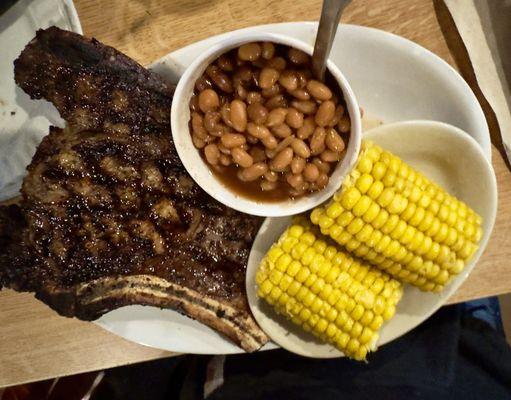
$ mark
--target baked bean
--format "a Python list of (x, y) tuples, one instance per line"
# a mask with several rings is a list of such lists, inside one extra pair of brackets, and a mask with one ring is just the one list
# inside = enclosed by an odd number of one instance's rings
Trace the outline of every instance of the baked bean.
[(276, 189), (278, 186), (277, 182), (272, 182), (265, 179), (261, 181), (260, 186), (262, 191), (270, 191)]
[(277, 182), (279, 178), (279, 176), (276, 172), (269, 170), (264, 174), (264, 178), (268, 181), (273, 182)]
[(231, 159), (228, 155), (224, 154), (221, 154), (219, 158), (219, 161), (221, 165), (225, 166), (229, 166), (231, 163)]
[(300, 65), (301, 64), (305, 64), (309, 62), (309, 56), (305, 53), (304, 52), (294, 48), (290, 48), (287, 54), (288, 58), (292, 63)]
[(291, 95), (299, 100), (308, 100), (310, 99), (310, 95), (308, 91), (306, 89), (302, 88), (300, 88), (293, 90), (289, 91), (289, 92)]
[(320, 155), (321, 160), (325, 162), (334, 162), (339, 161), (340, 157), (340, 154), (331, 150), (324, 150)]
[(223, 71), (230, 72), (234, 70), (234, 63), (232, 59), (226, 54), (222, 54), (219, 58), (218, 57), (217, 64), (221, 70), (222, 69)]
[(321, 101), (329, 100), (332, 96), (332, 92), (331, 91), (326, 85), (319, 81), (315, 80), (310, 80), (307, 84), (307, 89), (312, 96), (317, 99)]
[(337, 133), (335, 129), (331, 128), (328, 128), (326, 134), (325, 143), (328, 148), (333, 151), (337, 153), (339, 153), (343, 151), (345, 147), (345, 144), (343, 140), (339, 134)]
[(261, 92), (261, 93), (263, 97), (268, 99), (273, 97), (282, 93), (282, 89), (280, 85), (277, 83), (268, 88), (264, 89)]
[(318, 190), (320, 190), (327, 186), (329, 179), (327, 174), (325, 173), (321, 173), (315, 182), (315, 184)]
[(233, 93), (233, 87), (231, 82), (229, 78), (217, 65), (211, 65), (206, 68), (206, 73), (211, 79), (216, 86), (223, 91), (227, 93)]
[(207, 89), (211, 89), (213, 85), (212, 84), (208, 77), (204, 75), (200, 76), (195, 83), (195, 87), (197, 91), (201, 92)]
[(330, 121), (334, 116), (335, 110), (335, 105), (330, 99), (321, 103), (315, 116), (315, 121), (318, 126), (323, 127), (327, 126)]
[(341, 104), (336, 107), (336, 112), (335, 110), (334, 116), (327, 126), (332, 127), (336, 126), (340, 120), (343, 116), (344, 112), (344, 108), (342, 104)]
[(286, 138), (279, 143), (278, 144), (274, 150), (275, 154), (278, 153), (288, 146), (293, 142), (294, 138), (295, 137), (290, 136)]
[(257, 124), (262, 124), (266, 122), (269, 113), (267, 109), (260, 103), (252, 103), (254, 104), (250, 104), (247, 108), (247, 113), (250, 120)]
[(309, 79), (310, 79), (310, 76), (306, 71), (302, 70), (301, 71), (297, 71), (296, 73), (298, 80), (298, 88), (305, 88)]
[(273, 135), (270, 134), (269, 136), (266, 136), (261, 139), (260, 140), (263, 145), (268, 149), (275, 149), (278, 145), (278, 143), (276, 139)]
[(220, 101), (218, 95), (214, 90), (210, 89), (206, 89), (199, 94), (199, 107), (204, 113), (208, 111), (212, 111), (218, 108), (220, 104)]
[(264, 126), (264, 125), (260, 125), (251, 122), (247, 124), (247, 132), (254, 137), (261, 140), (262, 139), (266, 137), (271, 136), (271, 134), (267, 127)]
[(303, 113), (300, 112), (296, 109), (292, 107), (291, 106), (288, 110), (286, 117), (286, 123), (291, 127), (295, 129), (299, 128), (303, 125), (304, 117)]
[(248, 43), (241, 45), (238, 49), (238, 57), (240, 60), (249, 61), (254, 61), (258, 59), (260, 57), (261, 53), (261, 47), (258, 43), (252, 42), (253, 43)]
[(262, 162), (258, 162), (260, 163), (255, 163), (250, 166), (250, 167), (242, 169), (238, 175), (238, 177), (240, 177), (242, 181), (253, 181), (259, 178), (265, 174), (267, 172), (268, 168), (267, 164)]
[(215, 144), (208, 144), (204, 149), (204, 154), (209, 164), (213, 165), (217, 165), (219, 161), (220, 155), (221, 154), (218, 148)]
[(268, 117), (266, 121), (266, 126), (270, 127), (282, 124), (284, 123), (287, 113), (287, 109), (283, 108), (275, 108), (269, 112)]
[(308, 162), (304, 169), (303, 174), (305, 179), (310, 182), (315, 182), (318, 178), (320, 174), (320, 170), (319, 169), (316, 165)]
[(252, 66), (256, 67), (260, 69), (264, 68), (266, 65), (266, 60), (265, 60), (260, 57), (256, 60), (252, 62)]
[(250, 144), (254, 144), (258, 143), (258, 139), (254, 137), (251, 135), (246, 135), (247, 142)]
[(225, 103), (221, 108), (220, 111), (221, 116), (224, 123), (228, 126), (232, 128), (232, 123), (230, 115), (231, 114), (230, 105), (229, 103)]
[(310, 69), (311, 57), (298, 49), (286, 48), (284, 53), (280, 53), (283, 46), (268, 42), (246, 43), (232, 51), (218, 57), (195, 83), (195, 91), (190, 100), (190, 129), (194, 145), (202, 150), (205, 159), (212, 169), (223, 171), (224, 166), (234, 165), (240, 180), (245, 182), (257, 181), (262, 191), (272, 191), (283, 187), (291, 198), (324, 188), (328, 183), (328, 173), (344, 155), (346, 136), (350, 129), (350, 121), (345, 111), (342, 94), (333, 92), (327, 85), (315, 79)]
[(273, 159), (277, 153), (276, 153), (275, 149), (265, 149), (265, 154), (268, 159)]
[(290, 173), (286, 174), (286, 180), (290, 186), (294, 188), (298, 188), (302, 186), (304, 182), (304, 178), (303, 178), (302, 174), (295, 174)]
[(244, 149), (237, 147), (232, 149), (231, 154), (234, 162), (240, 166), (244, 168), (246, 168), (250, 167), (253, 163), (253, 158)]
[(265, 160), (266, 158), (265, 150), (263, 148), (256, 146), (258, 147), (252, 147), (249, 152), (249, 153), (253, 159), (254, 162), (260, 162)]
[(305, 159), (309, 157), (311, 153), (309, 148), (306, 143), (302, 140), (295, 137), (291, 143), (291, 146), (295, 154)]
[(290, 137), (292, 133), (291, 129), (288, 125), (284, 124), (280, 124), (272, 127), (271, 128), (272, 133), (276, 136), (280, 138), (285, 138)]
[(239, 132), (244, 132), (246, 128), (247, 124), (247, 113), (246, 106), (244, 102), (238, 99), (231, 101), (230, 110), (230, 118), (232, 123), (232, 127)]
[(254, 77), (254, 71), (248, 66), (243, 66), (240, 68), (234, 73), (233, 78), (233, 82), (238, 83), (248, 83), (252, 81)]
[(311, 115), (310, 117), (305, 118), (302, 127), (300, 127), (297, 131), (297, 137), (300, 139), (307, 139), (313, 133), (316, 126), (314, 119)]
[(285, 69), (287, 64), (285, 59), (282, 57), (275, 57), (271, 59), (266, 63), (267, 68), (268, 67), (273, 68), (279, 70), (283, 70)]
[(198, 96), (199, 95), (192, 95), (192, 96), (189, 103), (190, 110), (195, 112), (199, 111)]
[(271, 110), (281, 107), (287, 107), (287, 101), (283, 95), (278, 95), (273, 97), (266, 101), (265, 106), (267, 108)]
[(323, 173), (328, 174), (330, 170), (330, 164), (322, 161), (320, 158), (315, 157), (314, 159), (313, 157), (312, 163), (317, 166), (319, 170)]
[(246, 142), (245, 136), (241, 134), (233, 133), (226, 133), (222, 135), (221, 139), (220, 139), (222, 144), (227, 148), (231, 149), (235, 147), (239, 147), (240, 146)]
[(198, 137), (202, 139), (205, 139), (207, 135), (207, 131), (204, 127), (203, 121), (203, 117), (198, 113), (194, 112), (193, 114), (192, 112), (192, 121), (191, 119), (193, 133)]
[(350, 117), (345, 116), (343, 117), (342, 117), (337, 126), (339, 131), (342, 133), (347, 133), (350, 131), (351, 127), (351, 122), (349, 118)]
[(220, 122), (221, 116), (219, 112), (215, 111), (208, 111), (204, 116), (203, 120), (203, 124), (206, 129), (208, 133), (216, 137), (220, 137), (223, 132), (224, 134), (224, 126)]
[(197, 149), (201, 149), (205, 147), (206, 143), (205, 140), (204, 140), (200, 138), (194, 133), (192, 135), (192, 141), (194, 145)]
[(324, 128), (322, 127), (316, 127), (312, 136), (310, 140), (310, 146), (311, 154), (313, 155), (317, 155), (321, 153), (325, 148), (325, 143), (326, 132)]
[(231, 149), (226, 147), (220, 142), (216, 144), (219, 150), (222, 154), (230, 155), (231, 153)]
[(273, 68), (266, 67), (261, 70), (259, 77), (259, 82), (258, 80), (259, 86), (263, 89), (269, 89), (273, 87), (279, 78), (279, 71)]
[(262, 50), (261, 54), (262, 58), (268, 60), (272, 59), (275, 53), (275, 48), (272, 42), (263, 42), (261, 46), (262, 46)]
[(278, 153), (272, 160), (270, 164), (270, 168), (274, 171), (279, 172), (283, 172), (288, 167), (292, 160), (293, 156), (293, 151), (289, 146)]
[(310, 100), (305, 100), (297, 101), (295, 100), (291, 102), (291, 104), (294, 108), (303, 113), (308, 115), (313, 114), (317, 111), (317, 106), (315, 102)]
[(295, 156), (291, 162), (291, 170), (293, 173), (294, 174), (298, 174), (302, 172), (306, 164), (306, 160), (301, 157)]
[(292, 91), (297, 89), (298, 87), (298, 78), (295, 72), (293, 71), (286, 70), (284, 71), (283, 71), (279, 78), (279, 83), (288, 91)]
[(245, 100), (247, 95), (247, 91), (242, 84), (238, 84), (236, 85), (235, 86), (235, 91), (237, 98), (244, 100)]
[(246, 98), (246, 102), (249, 104), (259, 103), (262, 102), (263, 99), (261, 93), (252, 91), (250, 92), (248, 92)]

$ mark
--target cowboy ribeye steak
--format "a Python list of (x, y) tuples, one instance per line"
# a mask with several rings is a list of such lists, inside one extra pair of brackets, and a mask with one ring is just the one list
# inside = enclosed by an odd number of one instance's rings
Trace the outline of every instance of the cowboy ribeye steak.
[(229, 209), (208, 196), (187, 174), (173, 146), (169, 119), (173, 90), (158, 76), (112, 48), (79, 35), (53, 27), (39, 32), (15, 62), (15, 78), (18, 85), (34, 99), (43, 98), (53, 103), (67, 123), (66, 129), (52, 127), (37, 149), (24, 180), (21, 205), (4, 207), (0, 211), (0, 285), (22, 291), (33, 291), (38, 298), (63, 315), (92, 320), (111, 310), (124, 305), (139, 304), (175, 309), (223, 333), (247, 351), (257, 350), (267, 339), (250, 314), (245, 293), (245, 273), (249, 250), (262, 220)]

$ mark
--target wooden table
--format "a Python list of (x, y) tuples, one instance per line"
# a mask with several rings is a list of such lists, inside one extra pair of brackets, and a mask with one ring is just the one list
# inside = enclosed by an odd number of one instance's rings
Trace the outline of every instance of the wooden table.
[[(85, 35), (92, 36), (124, 52), (145, 65), (167, 53), (186, 45), (219, 33), (253, 25), (288, 21), (317, 20), (320, 12), (321, 0), (143, 0), (75, 0)], [(19, 294), (8, 290), (0, 292), (0, 387), (30, 381), (113, 367), (126, 364), (170, 356), (169, 352), (144, 347), (127, 341), (105, 331), (93, 324), (60, 317), (28, 294)], [(442, 9), (442, 4), (428, 0), (354, 0), (343, 15), (343, 22), (375, 27), (406, 37), (429, 49), (457, 68), (461, 66), (469, 83), (473, 83), (469, 69), (464, 69), (463, 48), (454, 42), (450, 43), (457, 52), (451, 53), (443, 36), (435, 11), (437, 7), (449, 38), (455, 40), (455, 34), (449, 30), (449, 22)], [(508, 276), (507, 260), (511, 259), (511, 175), (498, 151), (494, 148), (493, 157), (499, 188), (499, 212), (491, 241), (478, 265), (459, 291), (450, 299), (451, 303), (492, 295), (511, 292), (511, 280)], [(493, 124), (492, 133), (496, 133)]]

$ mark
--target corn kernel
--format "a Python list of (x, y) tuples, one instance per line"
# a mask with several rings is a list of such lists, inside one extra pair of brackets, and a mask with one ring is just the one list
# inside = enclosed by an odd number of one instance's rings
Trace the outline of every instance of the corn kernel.
[(334, 307), (330, 307), (326, 313), (326, 318), (331, 322), (335, 321), (339, 313)]
[(310, 274), (303, 284), (305, 286), (309, 288), (311, 287), (318, 278), (315, 274)]
[(367, 192), (367, 194), (371, 199), (375, 200), (380, 196), (384, 189), (385, 188), (382, 182), (378, 181), (375, 181), (372, 185)]
[(352, 210), (352, 212), (355, 216), (360, 217), (364, 215), (368, 210), (372, 203), (372, 202), (371, 198), (365, 195), (362, 195), (358, 202), (355, 205)]
[(273, 263), (275, 263), (282, 254), (284, 254), (283, 250), (281, 248), (274, 246), (269, 250), (269, 251), (267, 255), (268, 260)]
[(288, 287), (287, 292), (290, 296), (295, 297), (301, 287), (301, 284), (295, 280), (294, 279)]
[(341, 204), (343, 208), (347, 210), (351, 210), (359, 200), (361, 198), (361, 194), (358, 190), (358, 189), (354, 187), (349, 187), (351, 188), (346, 189), (343, 194), (341, 200)]
[(277, 260), (275, 264), (277, 269), (280, 271), (285, 271), (291, 262), (292, 260), (291, 256), (287, 254), (282, 254)]
[(289, 276), (284, 274), (280, 282), (279, 286), (282, 291), (287, 291), (287, 290), (293, 281), (293, 279)]
[(302, 285), (301, 286), (298, 291), (296, 295), (296, 300), (302, 302), (305, 297), (309, 292), (308, 288)]
[(382, 316), (380, 315), (375, 315), (374, 319), (372, 321), (369, 326), (373, 331), (378, 331), (383, 323), (384, 321)]
[(323, 231), (327, 229), (334, 224), (334, 220), (326, 215), (321, 215), (319, 218), (319, 225)]
[(395, 314), (396, 308), (395, 310), (395, 306), (391, 305), (387, 305), (387, 306), (383, 312), (382, 317), (383, 315), (383, 319), (387, 321), (391, 319)]
[(360, 159), (357, 165), (357, 169), (362, 173), (365, 174), (369, 174), (373, 168), (373, 164), (371, 160), (366, 157), (364, 157)]
[(328, 207), (326, 211), (326, 213), (330, 218), (335, 219), (342, 214), (344, 210), (341, 205), (337, 202), (332, 202)]
[(323, 290), (325, 285), (325, 281), (323, 279), (319, 278), (314, 282), (310, 288), (311, 291), (316, 295)]
[(306, 232), (300, 237), (300, 241), (303, 243), (304, 243), (309, 246), (312, 246), (316, 239), (314, 235), (310, 232)]
[(349, 343), (350, 338), (348, 334), (344, 332), (343, 332), (337, 337), (336, 342), (337, 347), (342, 349), (346, 348), (348, 341)]
[(354, 235), (360, 231), (363, 227), (364, 226), (364, 222), (359, 218), (355, 218), (347, 227), (347, 231), (352, 235)]
[(335, 337), (339, 330), (338, 329), (334, 324), (330, 323), (327, 327), (325, 333), (326, 335), (330, 340)]
[(347, 226), (354, 218), (354, 215), (349, 211), (344, 211), (336, 220), (337, 224), (338, 224), (343, 227)]
[(385, 175), (387, 168), (381, 161), (377, 162), (373, 165), (372, 174), (373, 178), (378, 181), (382, 181), (381, 180)]
[(363, 194), (365, 194), (369, 189), (370, 188), (374, 181), (373, 177), (368, 173), (363, 173), (357, 180), (355, 186), (356, 184), (357, 189)]
[(316, 297), (312, 292), (308, 291), (307, 292), (305, 296), (302, 301), (305, 306), (309, 308), (313, 303), (315, 301)]

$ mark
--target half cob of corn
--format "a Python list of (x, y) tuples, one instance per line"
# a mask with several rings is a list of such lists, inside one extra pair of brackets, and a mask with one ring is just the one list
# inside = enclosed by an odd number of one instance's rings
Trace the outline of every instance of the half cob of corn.
[(398, 302), (402, 295), (402, 287), (399, 282), (333, 246), (328, 240), (321, 240), (319, 231), (304, 217), (297, 217), (292, 224), (271, 248), (261, 262), (256, 277), (258, 288), (258, 295), (275, 308), (276, 311), (321, 339), (334, 345), (348, 356), (358, 360), (365, 360), (367, 352), (375, 350), (379, 330), (383, 322), (393, 317)]
[(341, 190), (326, 205), (316, 208), (310, 215), (311, 221), (318, 226), (323, 234), (329, 236), (348, 251), (395, 277), (426, 291), (440, 291), (452, 276), (459, 273), (478, 248), (478, 243), (482, 235), (481, 218), (463, 202), (448, 194), (440, 187), (390, 153), (370, 142), (365, 141), (356, 166), (346, 179)]

